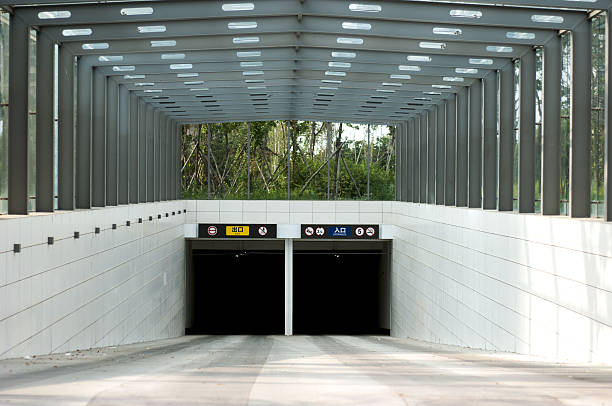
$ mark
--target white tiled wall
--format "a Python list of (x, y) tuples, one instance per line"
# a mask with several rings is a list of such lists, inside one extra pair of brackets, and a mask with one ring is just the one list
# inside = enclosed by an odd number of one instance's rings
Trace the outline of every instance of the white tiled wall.
[(392, 286), (392, 335), (470, 347), (538, 355), (560, 359), (612, 363), (612, 223), (595, 220), (575, 220), (562, 217), (541, 216), (394, 202), (390, 204), (392, 213), (394, 228)]
[[(185, 208), (185, 202), (175, 201), (79, 211), (11, 218), (4, 216), (0, 219), (0, 358), (6, 358), (136, 342), (178, 336), (184, 333), (184, 229), (185, 215), (177, 212)], [(21, 253), (13, 253), (13, 246), (21, 243)], [(54, 237), (54, 245), (47, 245), (47, 237)], [(74, 231), (80, 232), (80, 238), (74, 239)], [(99, 234), (93, 233), (96, 226), (101, 229)], [(117, 224), (117, 229), (112, 230), (112, 224)]]

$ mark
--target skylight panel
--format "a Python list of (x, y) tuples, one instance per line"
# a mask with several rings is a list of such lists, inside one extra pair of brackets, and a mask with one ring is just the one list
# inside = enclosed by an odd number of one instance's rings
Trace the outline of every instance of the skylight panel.
[(62, 30), (62, 35), (65, 36), (87, 36), (92, 35), (93, 31), (91, 28), (81, 28), (79, 29), (66, 29)]
[(261, 55), (261, 51), (241, 51), (237, 52), (237, 57), (241, 58), (256, 57), (260, 57)]
[(161, 57), (162, 60), (176, 60), (185, 59), (186, 55), (183, 53), (173, 53), (169, 54), (162, 54)]
[(535, 33), (527, 32), (506, 32), (506, 37), (510, 39), (535, 39), (536, 36)]
[(336, 51), (332, 51), (331, 56), (335, 58), (356, 58), (357, 54), (354, 52), (348, 52)]
[(346, 76), (346, 72), (336, 71), (326, 71), (325, 74), (327, 76), (342, 76), (342, 77)]
[(113, 71), (118, 72), (133, 71), (135, 70), (135, 66), (123, 65), (125, 66), (113, 66)]
[(416, 72), (421, 71), (421, 67), (420, 66), (412, 65), (399, 65), (398, 68), (399, 70), (404, 71), (414, 71)]
[(404, 75), (396, 74), (392, 74), (391, 76), (390, 74), (390, 79), (408, 80), (412, 79), (411, 78), (411, 75)]
[(121, 15), (127, 16), (140, 15), (149, 15), (153, 14), (154, 11), (152, 7), (136, 7), (132, 8), (122, 8), (121, 11)]
[(185, 69), (192, 69), (194, 65), (190, 64), (171, 64), (170, 67), (170, 69), (174, 70)]
[(151, 42), (150, 40), (151, 46), (152, 47), (173, 47), (177, 45), (176, 41), (174, 40), (152, 40)]
[(122, 77), (126, 80), (141, 79), (145, 79), (145, 75), (125, 75)]
[(331, 68), (351, 68), (351, 63), (345, 62), (329, 62), (328, 65)]
[(383, 8), (379, 5), (375, 4), (373, 4), (352, 3), (348, 5), (350, 11), (359, 12), (369, 12), (374, 13), (381, 12)]
[(139, 26), (137, 29), (139, 33), (155, 33), (166, 32), (166, 26), (162, 25), (154, 25), (150, 26)]
[(254, 29), (258, 27), (258, 23), (256, 22), (231, 22), (229, 23), (228, 24), (228, 29), (232, 30), (237, 29)]
[(532, 15), (530, 19), (534, 22), (543, 23), (550, 23), (559, 24), (564, 22), (564, 18), (562, 16), (546, 15)]
[(258, 37), (234, 37), (233, 39), (233, 43), (236, 44), (259, 43), (260, 42), (260, 38)]
[(451, 17), (464, 18), (477, 19), (481, 18), (483, 14), (482, 13), (481, 11), (474, 10), (470, 10), (454, 9), (449, 12), (449, 13)]
[(111, 46), (107, 43), (84, 43), (86, 44), (82, 44), (82, 49), (85, 50), (100, 50), (107, 49)]
[(469, 58), (469, 62), (470, 64), (479, 65), (491, 65), (493, 64), (493, 60), (488, 58)]
[(372, 29), (372, 28), (371, 24), (367, 23), (353, 22), (343, 22), (342, 24), (342, 28), (344, 29), (357, 30), (365, 30), (367, 31)]
[(456, 73), (463, 74), (474, 74), (478, 73), (478, 69), (472, 68), (456, 68), (455, 71)]
[(42, 20), (49, 19), (63, 19), (70, 18), (71, 16), (71, 12), (66, 10), (61, 10), (63, 11), (47, 11), (39, 12), (38, 14), (38, 18)]
[(341, 44), (356, 45), (362, 45), (364, 42), (364, 40), (360, 38), (339, 37), (338, 37), (337, 39), (337, 43)]
[(488, 52), (505, 53), (509, 53), (513, 52), (513, 48), (509, 46), (487, 46), (486, 49)]
[(225, 11), (250, 11), (254, 10), (255, 6), (254, 3), (225, 3), (227, 4), (222, 4), (222, 10)]
[(420, 42), (419, 43), (419, 47), (427, 49), (437, 49), (442, 50), (446, 48), (446, 44), (445, 43), (437, 42), (432, 42), (422, 41)]
[(443, 35), (458, 36), (462, 34), (462, 30), (459, 28), (438, 27), (437, 27), (433, 27), (433, 33), (439, 35)]
[(464, 82), (464, 78), (462, 77), (452, 77), (447, 76), (443, 77), (443, 80), (449, 82)]

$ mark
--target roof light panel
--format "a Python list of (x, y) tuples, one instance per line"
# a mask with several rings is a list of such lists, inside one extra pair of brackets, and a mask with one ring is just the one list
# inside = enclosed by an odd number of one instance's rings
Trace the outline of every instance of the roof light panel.
[(398, 68), (399, 70), (404, 71), (414, 71), (416, 72), (421, 71), (421, 67), (420, 66), (412, 65), (399, 65)]
[(228, 24), (228, 29), (232, 30), (241, 29), (254, 29), (258, 27), (258, 23), (256, 22), (231, 22), (229, 23)]
[(382, 6), (375, 4), (366, 4), (356, 3), (352, 3), (350, 4), (349, 5), (349, 10), (355, 12), (364, 12), (377, 13), (382, 11)]
[(145, 79), (146, 76), (144, 75), (125, 75), (122, 77), (126, 80), (143, 79)]
[(190, 64), (171, 64), (170, 67), (170, 69), (174, 70), (185, 69), (192, 69), (194, 65)]
[(536, 36), (535, 33), (527, 32), (506, 32), (506, 38), (513, 39), (535, 39)]
[(157, 25), (153, 26), (139, 26), (136, 30), (140, 33), (155, 33), (166, 32), (166, 26), (162, 25)]
[(530, 19), (534, 22), (543, 23), (547, 23), (560, 24), (564, 22), (564, 18), (562, 16), (546, 15), (532, 15)]
[(331, 56), (335, 58), (356, 58), (357, 54), (353, 52), (352, 52), (332, 51)]
[(118, 72), (133, 71), (135, 70), (135, 66), (125, 65), (123, 66), (113, 66), (113, 71)]
[(450, 10), (449, 14), (450, 14), (451, 17), (462, 18), (478, 19), (482, 18), (483, 15), (481, 11), (473, 10), (453, 9), (455, 10)]
[(408, 61), (417, 62), (431, 62), (432, 58), (430, 56), (424, 55), (408, 55), (407, 58)]
[(107, 49), (111, 46), (107, 43), (85, 43), (81, 46), (83, 50), (100, 50)]
[(225, 3), (227, 4), (222, 4), (222, 10), (227, 12), (236, 11), (251, 11), (255, 9), (255, 7), (254, 3)]
[(363, 45), (364, 41), (364, 40), (360, 38), (343, 37), (339, 37), (337, 38), (337, 42), (338, 44), (357, 45)]
[(198, 77), (199, 75), (199, 73), (180, 73), (176, 75), (178, 76), (176, 77), (181, 78), (185, 78)]
[(455, 68), (455, 72), (461, 74), (476, 74), (478, 73), (478, 69), (472, 68)]
[(346, 72), (336, 71), (326, 71), (325, 74), (327, 76), (342, 76), (342, 77), (346, 76)]
[(475, 65), (491, 65), (493, 64), (493, 60), (488, 58), (469, 58), (469, 63)]
[(259, 67), (263, 66), (263, 62), (259, 61), (253, 61), (251, 62), (240, 62), (240, 67), (244, 68), (255, 67)]
[(264, 73), (264, 71), (245, 71), (241, 74), (243, 74), (243, 76), (252, 76), (263, 75)]
[(152, 40), (151, 42), (150, 40), (151, 47), (173, 47), (177, 45), (176, 41), (174, 40)]
[(449, 82), (464, 82), (464, 78), (462, 77), (454, 77), (447, 76), (443, 77), (443, 80)]
[(122, 8), (120, 12), (123, 16), (144, 15), (149, 15), (153, 14), (154, 11), (152, 7), (135, 7), (133, 8)]
[(392, 74), (394, 75), (390, 75), (390, 79), (408, 80), (409, 80), (412, 78), (411, 75), (406, 75)]
[(67, 37), (70, 36), (88, 36), (92, 35), (93, 31), (91, 28), (81, 28), (77, 29), (66, 29), (62, 30), (62, 35)]
[(237, 57), (242, 58), (256, 57), (260, 57), (261, 55), (261, 51), (241, 51), (237, 52)]
[(443, 35), (458, 36), (462, 34), (462, 30), (459, 28), (438, 27), (437, 27), (434, 27), (432, 31), (433, 31), (433, 34), (439, 35)]
[(118, 62), (123, 61), (124, 57), (119, 55), (110, 55), (106, 56), (99, 56), (98, 58), (99, 62)]
[(260, 38), (258, 37), (234, 37), (232, 40), (234, 44), (243, 44), (254, 43), (258, 43), (260, 42)]
[(162, 54), (161, 57), (162, 60), (176, 60), (185, 59), (186, 55), (182, 53), (174, 53), (170, 54)]
[(488, 52), (505, 53), (509, 53), (513, 52), (513, 48), (509, 46), (487, 46), (486, 49)]
[(333, 61), (328, 63), (328, 67), (333, 68), (351, 68), (351, 63), (345, 62), (333, 62)]
[(71, 12), (66, 10), (61, 10), (63, 11), (47, 11), (39, 12), (38, 15), (38, 19), (44, 20), (49, 19), (63, 19), (70, 18), (71, 16)]
[(372, 25), (368, 23), (350, 22), (344, 22), (342, 23), (342, 27), (343, 29), (354, 30), (363, 30), (368, 31), (372, 29)]
[(423, 41), (419, 42), (419, 48), (432, 49), (437, 49), (442, 50), (446, 48), (446, 44), (445, 43), (437, 42), (431, 42)]

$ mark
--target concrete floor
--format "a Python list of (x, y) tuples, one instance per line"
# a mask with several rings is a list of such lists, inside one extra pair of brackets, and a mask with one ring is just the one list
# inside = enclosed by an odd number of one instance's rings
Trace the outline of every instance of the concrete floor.
[(0, 361), (0, 405), (182, 405), (363, 405), (367, 404), (394, 405), (539, 405), (612, 405), (612, 367), (553, 363), (533, 358), (507, 354), (495, 354), (420, 343), (409, 340), (385, 337), (315, 336), (193, 336), (157, 342), (76, 352), (68, 354)]

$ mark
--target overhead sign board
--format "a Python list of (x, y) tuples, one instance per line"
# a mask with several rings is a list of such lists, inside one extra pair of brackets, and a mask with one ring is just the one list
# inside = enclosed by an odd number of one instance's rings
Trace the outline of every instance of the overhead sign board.
[(303, 224), (301, 227), (301, 238), (304, 239), (379, 239), (379, 225), (340, 225), (318, 224)]
[(250, 238), (277, 238), (277, 228), (276, 224), (199, 224), (199, 238)]

